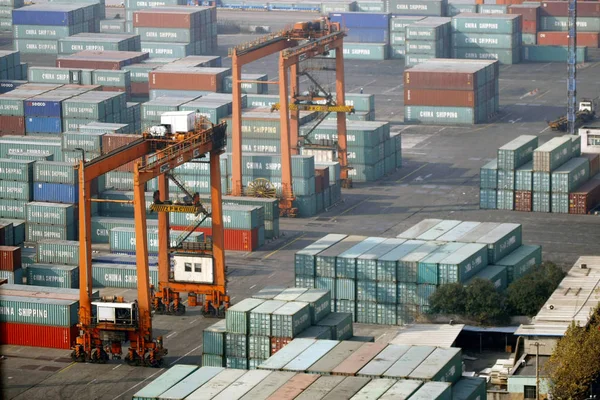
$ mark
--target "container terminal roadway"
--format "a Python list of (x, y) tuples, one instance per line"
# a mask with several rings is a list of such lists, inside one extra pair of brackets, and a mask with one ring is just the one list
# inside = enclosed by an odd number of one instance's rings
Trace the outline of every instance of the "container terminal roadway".
[[(329, 232), (392, 237), (425, 218), (437, 218), (492, 222), (514, 222), (523, 224), (524, 243), (542, 245), (544, 259), (568, 268), (581, 255), (600, 255), (600, 216), (533, 213), (493, 210), (480, 210), (478, 206), (479, 168), (495, 156), (497, 148), (522, 134), (539, 135), (541, 143), (557, 135), (548, 129), (545, 121), (562, 115), (566, 110), (566, 69), (563, 63), (503, 65), (500, 69), (500, 114), (489, 124), (463, 127), (403, 125), (402, 60), (371, 62), (348, 60), (346, 64), (346, 91), (356, 93), (362, 87), (365, 93), (376, 93), (376, 120), (390, 120), (393, 131), (402, 131), (404, 166), (394, 174), (374, 183), (359, 184), (343, 193), (344, 202), (313, 218), (280, 220), (283, 236), (253, 253), (227, 252), (229, 291), (233, 303), (249, 296), (265, 286), (277, 284), (293, 286), (293, 253)], [(106, 365), (70, 363), (70, 351), (0, 345), (1, 399), (130, 399), (134, 393), (162, 373), (164, 369), (130, 367), (121, 362), (111, 361)], [(200, 364), (202, 349), (202, 330), (216, 321), (202, 318), (198, 310), (189, 307), (187, 314), (181, 317), (159, 315), (154, 317), (154, 333), (163, 336), (169, 352), (165, 364)], [(578, 70), (578, 94), (580, 98), (597, 96), (600, 92), (600, 51), (590, 50), (591, 60)], [(355, 324), (355, 335), (373, 335), (380, 341), (390, 340), (399, 327)], [(276, 58), (272, 57), (245, 67), (244, 73), (268, 73), (271, 79), (276, 78)], [(226, 56), (228, 47), (249, 40), (248, 35), (219, 35), (219, 55)], [(101, 295), (121, 295), (133, 300), (136, 290), (102, 289)], [(51, 58), (26, 55), (24, 60), (34, 65), (54, 65)], [(8, 37), (0, 37), (0, 49), (12, 49)], [(315, 14), (293, 13), (295, 20), (311, 19)], [(249, 12), (248, 17), (263, 18), (262, 14)], [(230, 66), (230, 59), (224, 59), (224, 66)]]

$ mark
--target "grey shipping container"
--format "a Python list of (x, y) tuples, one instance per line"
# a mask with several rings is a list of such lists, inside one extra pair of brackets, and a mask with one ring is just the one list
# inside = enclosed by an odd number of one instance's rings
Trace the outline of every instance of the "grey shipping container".
[(229, 308), (226, 313), (226, 324), (228, 332), (244, 334), (249, 334), (250, 311), (265, 302), (265, 300), (248, 298)]

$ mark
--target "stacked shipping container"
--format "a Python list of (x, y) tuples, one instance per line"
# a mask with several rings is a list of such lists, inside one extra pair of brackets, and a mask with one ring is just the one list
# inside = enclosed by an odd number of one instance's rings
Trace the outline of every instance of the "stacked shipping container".
[(330, 18), (332, 22), (338, 22), (343, 28), (347, 29), (347, 36), (344, 42), (344, 59), (351, 59), (384, 60), (388, 58), (389, 50), (389, 40), (390, 14), (381, 12), (375, 13), (367, 13), (349, 12), (347, 13), (331, 13)]
[(255, 369), (258, 365), (283, 348), (296, 337), (343, 340), (352, 337), (352, 317), (347, 314), (330, 312), (331, 295), (328, 291), (315, 289), (267, 287), (256, 294), (253, 298), (245, 299), (227, 310), (225, 319), (204, 330), (203, 335), (203, 365), (207, 366), (249, 369)]
[(405, 66), (410, 67), (422, 63), (432, 58), (446, 58), (450, 57), (450, 38), (451, 18), (435, 18), (429, 17), (418, 21), (406, 27), (405, 36), (406, 41), (405, 44), (406, 55), (405, 60)]
[(25, 4), (24, 0), (5, 0), (0, 3), (0, 32), (12, 32), (12, 11), (19, 8), (23, 7)]
[(485, 122), (499, 110), (499, 91), (498, 87), (499, 66), (497, 61), (469, 61), (445, 59), (431, 59), (423, 63), (404, 71), (404, 84), (405, 106), (404, 119), (408, 123), (451, 124), (475, 124)]
[(466, 283), (475, 278), (491, 280), (500, 290), (504, 290), (511, 282), (541, 263), (541, 248), (537, 246), (521, 246), (521, 226), (516, 224), (497, 224), (470, 222), (434, 220), (425, 220), (393, 239), (338, 235), (328, 235), (295, 254), (295, 278), (297, 287), (316, 287), (330, 290), (334, 301), (332, 310), (352, 313), (356, 322), (395, 325), (409, 323), (418, 315), (429, 311), (429, 298), (440, 284), (456, 282)]

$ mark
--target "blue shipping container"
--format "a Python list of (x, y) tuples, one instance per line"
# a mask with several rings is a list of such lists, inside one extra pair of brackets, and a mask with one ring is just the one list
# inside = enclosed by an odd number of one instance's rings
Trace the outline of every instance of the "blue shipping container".
[(62, 127), (62, 119), (59, 117), (26, 117), (25, 122), (25, 129), (26, 133), (38, 133), (55, 134), (59, 134), (63, 132)]
[(383, 30), (389, 30), (390, 14), (388, 13), (373, 13), (351, 12), (347, 12), (345, 13), (330, 13), (330, 18), (332, 22), (339, 22), (343, 28), (379, 28)]
[(47, 117), (56, 117), (60, 118), (62, 115), (62, 101), (45, 100), (41, 99), (39, 100), (37, 99), (33, 101), (29, 100), (24, 102), (24, 110), (25, 116), (40, 117), (40, 116)]
[(346, 31), (347, 35), (346, 39), (348, 42), (359, 43), (388, 43), (389, 39), (389, 29), (371, 28), (350, 28)]
[(78, 185), (74, 185), (51, 183), (34, 183), (34, 194), (33, 192), (34, 201), (62, 203), (78, 203)]
[(47, 10), (33, 8), (39, 8), (34, 6), (32, 7), (26, 7), (19, 9), (14, 9), (12, 15), (13, 21), (13, 25), (36, 25), (59, 26), (67, 26), (75, 24), (74, 23), (73, 11), (46, 9)]

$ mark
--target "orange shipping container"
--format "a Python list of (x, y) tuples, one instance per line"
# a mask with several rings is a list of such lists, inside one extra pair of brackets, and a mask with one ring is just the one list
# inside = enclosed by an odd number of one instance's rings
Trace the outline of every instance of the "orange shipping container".
[(404, 94), (404, 105), (436, 106), (461, 107), (475, 107), (477, 101), (476, 96), (474, 91), (458, 90), (440, 90), (418, 89), (405, 89)]
[(163, 7), (165, 8), (160, 8), (135, 11), (133, 17), (133, 27), (176, 28), (191, 28), (199, 26), (201, 21), (198, 17), (199, 8), (183, 7), (179, 8), (173, 7)]
[(17, 269), (21, 268), (21, 248), (13, 246), (0, 246), (0, 270), (9, 271), (14, 271)]
[[(224, 232), (225, 250), (242, 251), (255, 251), (258, 247), (258, 228), (251, 230), (225, 229)], [(207, 236), (212, 236), (212, 228), (200, 227), (195, 230), (197, 232), (203, 232)], [(186, 226), (171, 226), (172, 231), (173, 230), (181, 231), (189, 228)]]
[(231, 74), (231, 70), (227, 68), (188, 68), (179, 70), (157, 70), (149, 72), (149, 89), (156, 89), (179, 90), (200, 91), (207, 91), (218, 92), (221, 90), (223, 78)]
[(537, 32), (538, 27), (537, 25), (537, 21), (528, 21), (522, 20), (522, 33), (536, 34)]
[[(568, 46), (568, 32), (548, 31), (538, 33), (537, 42), (538, 45), (559, 46)], [(585, 46), (593, 48), (598, 48), (600, 43), (599, 40), (599, 33), (579, 32), (577, 35), (577, 46)]]
[(79, 328), (75, 325), (71, 327), (60, 327), (29, 324), (2, 322), (0, 325), (0, 344), (5, 344), (23, 346), (28, 346), (52, 348), (63, 349), (70, 349), (72, 345), (79, 333)]
[(532, 191), (515, 191), (515, 210), (519, 211), (532, 212)]

